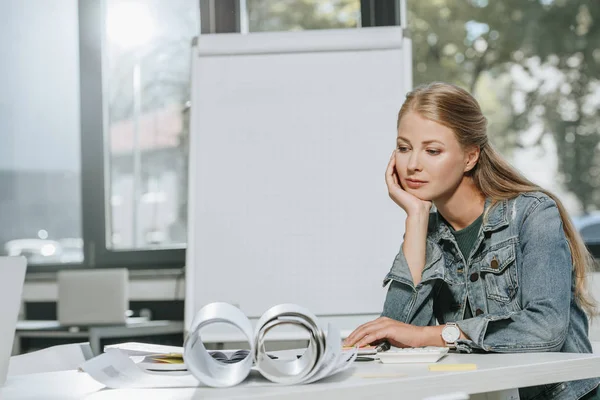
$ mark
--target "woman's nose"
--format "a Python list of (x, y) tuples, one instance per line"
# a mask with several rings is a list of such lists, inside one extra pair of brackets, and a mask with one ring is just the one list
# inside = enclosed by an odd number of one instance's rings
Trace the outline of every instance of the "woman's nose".
[(409, 171), (420, 171), (421, 169), (419, 157), (418, 158), (417, 152), (411, 152), (409, 159), (408, 165), (407, 166)]

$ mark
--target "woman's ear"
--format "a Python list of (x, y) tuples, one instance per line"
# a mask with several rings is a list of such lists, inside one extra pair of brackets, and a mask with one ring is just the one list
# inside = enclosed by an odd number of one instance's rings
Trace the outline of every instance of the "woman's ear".
[(464, 172), (468, 172), (472, 170), (476, 165), (479, 159), (480, 151), (480, 147), (478, 146), (471, 146), (465, 153), (465, 165)]

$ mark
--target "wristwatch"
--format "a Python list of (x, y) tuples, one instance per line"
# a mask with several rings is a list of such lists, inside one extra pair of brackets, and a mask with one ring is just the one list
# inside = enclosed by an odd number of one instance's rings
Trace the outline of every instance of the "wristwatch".
[(453, 349), (456, 348), (456, 343), (460, 336), (460, 330), (456, 323), (449, 322), (445, 324), (445, 326), (442, 330), (441, 335), (447, 346), (448, 347)]

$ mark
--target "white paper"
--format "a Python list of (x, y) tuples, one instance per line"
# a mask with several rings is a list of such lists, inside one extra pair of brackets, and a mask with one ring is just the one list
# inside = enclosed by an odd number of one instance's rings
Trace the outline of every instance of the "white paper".
[(128, 342), (112, 345), (108, 345), (103, 348), (105, 352), (110, 349), (120, 349), (126, 354), (130, 356), (145, 356), (159, 354), (163, 354), (174, 353), (183, 354), (183, 347), (163, 345), (150, 344), (133, 342)]
[(306, 381), (306, 383), (311, 383), (335, 374), (342, 371), (351, 366), (353, 361), (356, 359), (358, 352), (358, 348), (354, 348), (350, 350), (344, 351), (341, 346), (336, 346), (332, 343), (341, 343), (340, 331), (330, 325), (328, 326), (327, 343), (328, 345), (326, 355), (320, 369), (313, 377)]
[[(175, 374), (170, 372), (151, 373), (142, 369), (130, 358), (124, 352), (117, 350), (109, 350), (108, 352), (86, 362), (81, 368), (95, 380), (109, 388), (115, 389), (134, 388), (169, 388), (206, 387), (189, 373), (179, 373)], [(345, 370), (351, 366), (357, 354), (354, 350), (347, 350), (339, 353), (336, 359), (331, 363), (332, 369), (326, 369), (330, 372), (325, 372), (325, 367), (305, 384), (332, 376)], [(252, 375), (255, 379), (248, 379), (240, 384), (240, 386), (268, 386), (277, 384), (266, 379), (257, 371)]]
[(80, 368), (96, 380), (110, 388), (164, 388), (187, 387), (196, 387), (201, 386), (200, 382), (192, 375), (188, 373), (164, 373), (166, 372), (154, 373), (145, 371), (137, 365), (124, 353), (120, 350), (116, 349), (110, 349), (105, 353), (100, 355), (84, 363)]
[[(153, 372), (142, 369), (127, 355), (143, 353), (148, 350), (129, 345), (127, 349), (107, 348), (105, 353), (84, 363), (81, 368), (96, 380), (111, 388), (159, 388), (207, 386), (216, 387), (228, 387), (237, 385), (245, 381), (252, 369), (264, 377), (262, 382), (250, 378), (251, 384), (296, 384), (311, 383), (336, 374), (350, 367), (358, 354), (358, 348), (343, 351), (340, 331), (330, 324), (326, 332), (322, 329), (314, 315), (302, 307), (291, 304), (284, 304), (273, 307), (263, 314), (254, 333), (248, 319), (239, 309), (226, 303), (211, 303), (198, 312), (192, 326), (192, 332), (186, 340), (183, 350), (185, 365), (190, 372)], [(204, 346), (199, 332), (202, 327), (215, 322), (231, 324), (241, 330), (248, 339), (251, 348), (247, 357), (239, 362), (228, 364), (215, 360)], [(272, 359), (267, 355), (264, 343), (265, 337), (269, 330), (281, 324), (292, 324), (305, 328), (309, 334), (309, 344), (300, 358)]]
[[(253, 364), (253, 333), (252, 324), (239, 308), (229, 304), (220, 302), (207, 304), (197, 313), (192, 323), (190, 332), (184, 344), (184, 361), (190, 372), (202, 383), (214, 387), (230, 387), (241, 383), (249, 374)], [(239, 362), (231, 364), (226, 364), (216, 360), (209, 354), (201, 339), (200, 331), (203, 327), (215, 323), (224, 323), (234, 326), (242, 332), (250, 344), (251, 348), (247, 357)]]

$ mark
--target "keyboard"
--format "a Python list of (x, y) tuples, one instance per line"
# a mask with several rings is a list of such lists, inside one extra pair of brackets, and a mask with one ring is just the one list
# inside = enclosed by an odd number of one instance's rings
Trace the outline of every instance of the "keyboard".
[(421, 347), (419, 348), (393, 348), (387, 351), (378, 353), (376, 357), (378, 359), (383, 363), (435, 363), (449, 352), (449, 348), (445, 347)]

